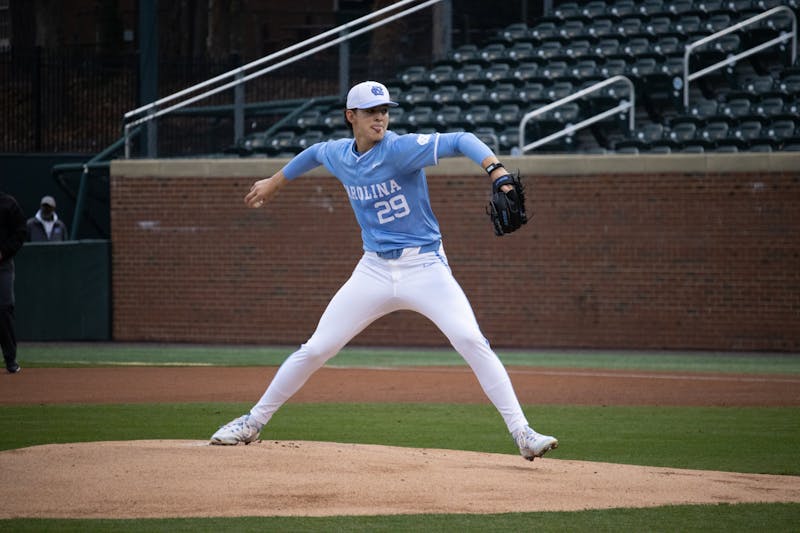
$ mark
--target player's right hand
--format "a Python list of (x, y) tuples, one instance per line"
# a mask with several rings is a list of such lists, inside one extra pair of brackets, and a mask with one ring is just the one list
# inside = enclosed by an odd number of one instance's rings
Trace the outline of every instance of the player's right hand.
[(271, 177), (257, 181), (252, 185), (250, 190), (244, 198), (244, 203), (251, 208), (259, 208), (264, 206), (278, 191), (287, 181), (281, 171)]

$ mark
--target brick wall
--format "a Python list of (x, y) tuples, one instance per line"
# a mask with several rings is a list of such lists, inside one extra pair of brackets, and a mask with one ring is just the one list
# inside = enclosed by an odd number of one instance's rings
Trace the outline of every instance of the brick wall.
[[(789, 154), (678, 157), (524, 158), (509, 161), (527, 176), (533, 221), (516, 234), (496, 239), (483, 212), (489, 184), (467, 160), (450, 160), (429, 171), (429, 186), (453, 272), (470, 298), (484, 333), (496, 347), (563, 347), (799, 351), (800, 342), (800, 157)], [(350, 274), (361, 253), (360, 233), (339, 182), (319, 171), (292, 184), (265, 210), (246, 210), (241, 200), (255, 178), (271, 174), (278, 166), (270, 161), (124, 161), (112, 165), (113, 339), (120, 341), (298, 344), (308, 339), (328, 301)], [(394, 345), (447, 346), (447, 340), (425, 318), (407, 311), (381, 318), (354, 339), (352, 345)]]

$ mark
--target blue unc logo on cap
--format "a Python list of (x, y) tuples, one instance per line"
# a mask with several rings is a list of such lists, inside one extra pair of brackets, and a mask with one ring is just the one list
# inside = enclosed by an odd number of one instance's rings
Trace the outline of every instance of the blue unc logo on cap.
[(348, 93), (346, 107), (349, 109), (367, 109), (383, 105), (392, 106), (397, 106), (398, 104), (390, 100), (388, 89), (381, 83), (374, 81), (366, 81), (353, 86)]

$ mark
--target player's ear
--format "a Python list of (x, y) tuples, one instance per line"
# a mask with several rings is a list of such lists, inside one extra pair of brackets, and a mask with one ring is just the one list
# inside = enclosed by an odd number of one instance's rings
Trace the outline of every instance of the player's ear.
[(355, 115), (355, 111), (351, 109), (346, 109), (345, 112), (345, 121), (352, 127), (354, 120)]

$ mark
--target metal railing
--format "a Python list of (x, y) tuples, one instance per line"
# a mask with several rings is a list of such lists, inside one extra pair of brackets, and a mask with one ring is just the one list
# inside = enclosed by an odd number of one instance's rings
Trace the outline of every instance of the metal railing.
[[(124, 118), (124, 132), (125, 158), (130, 158), (132, 129), (176, 110), (213, 95), (229, 89), (242, 86), (246, 82), (290, 64), (323, 50), (347, 41), (362, 34), (440, 2), (444, 0), (427, 0), (421, 3), (417, 0), (403, 0), (274, 53), (210, 79), (125, 113)], [(244, 74), (249, 70), (297, 51), (317, 42), (331, 37), (335, 38), (250, 74)], [(237, 91), (236, 104), (234, 111), (234, 119), (237, 123), (243, 120), (241, 108), (244, 103), (242, 93)], [(364, 27), (354, 29), (373, 18), (385, 15), (407, 5), (419, 3)], [(200, 93), (190, 96), (200, 90), (222, 82), (230, 78), (234, 80)], [(160, 107), (170, 102), (177, 102), (165, 107)]]
[[(519, 126), (519, 144), (520, 156), (524, 153), (561, 137), (571, 135), (576, 131), (613, 115), (628, 112), (628, 123), (629, 131), (633, 131), (635, 126), (635, 92), (633, 82), (625, 76), (617, 75), (574, 93), (554, 102), (524, 114)], [(525, 130), (528, 122), (534, 118), (575, 100), (603, 89), (620, 81), (625, 82), (629, 89), (629, 101), (620, 97), (620, 103), (615, 107), (592, 116), (576, 124), (568, 124), (561, 130), (546, 136), (526, 145), (525, 140)]]
[[(797, 18), (793, 10), (786, 6), (778, 6), (754, 16), (725, 29), (686, 45), (684, 53), (683, 78), (683, 104), (685, 108), (689, 106), (689, 88), (690, 82), (725, 66), (732, 64), (745, 57), (749, 56), (776, 45), (792, 39), (791, 58), (792, 65), (796, 61), (797, 53)], [(791, 33), (783, 32), (777, 37), (739, 53), (693, 73), (689, 73), (689, 58), (694, 50), (722, 37), (768, 18), (782, 11), (789, 13), (793, 21)]]

